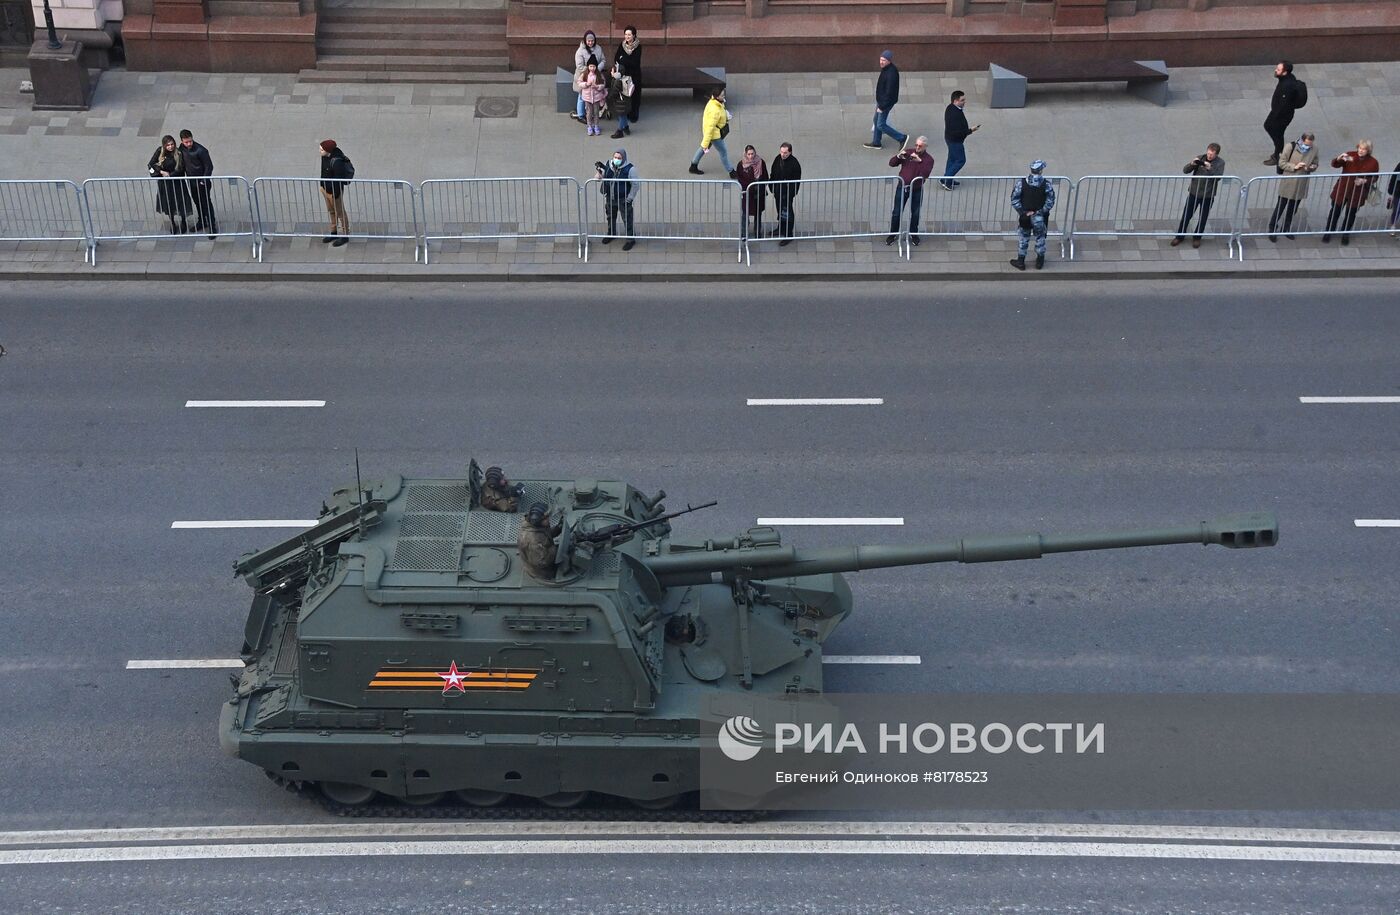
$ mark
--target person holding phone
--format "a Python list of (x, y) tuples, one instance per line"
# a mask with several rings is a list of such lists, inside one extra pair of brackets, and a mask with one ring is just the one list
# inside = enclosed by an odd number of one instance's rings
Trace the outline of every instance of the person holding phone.
[(942, 189), (950, 191), (960, 183), (951, 179), (966, 165), (966, 157), (964, 145), (966, 138), (979, 129), (981, 124), (969, 127), (964, 111), (966, 97), (964, 91), (952, 91), (950, 103), (945, 110), (945, 143), (948, 151), (943, 179), (939, 182)]

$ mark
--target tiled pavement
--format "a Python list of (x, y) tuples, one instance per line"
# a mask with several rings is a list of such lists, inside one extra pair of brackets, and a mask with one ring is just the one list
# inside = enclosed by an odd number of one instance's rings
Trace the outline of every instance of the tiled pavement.
[[(0, 178), (139, 176), (160, 135), (188, 127), (212, 150), (219, 172), (249, 176), (315, 176), (318, 140), (336, 137), (356, 162), (358, 177), (430, 178), (547, 175), (591, 176), (591, 163), (618, 145), (606, 137), (589, 139), (574, 121), (554, 111), (553, 79), (535, 76), (524, 86), (298, 84), (295, 76), (107, 72), (99, 83), (94, 109), (85, 113), (32, 112), (17, 87), (23, 71), (7, 70), (0, 77)], [(905, 73), (893, 122), (907, 133), (928, 133), (935, 157), (942, 162), (941, 116), (948, 92), (957, 87), (969, 93), (968, 118), (984, 127), (968, 141), (968, 175), (1020, 174), (1029, 158), (1045, 158), (1056, 174), (1173, 174), (1209, 140), (1222, 143), (1228, 172), (1246, 179), (1273, 171), (1259, 163), (1269, 148), (1261, 127), (1273, 81), (1269, 67), (1173, 69), (1170, 106), (1162, 109), (1125, 94), (1119, 86), (1032, 87), (1026, 109), (986, 110), (989, 89), (985, 73)], [(643, 241), (631, 253), (593, 243), (588, 266), (577, 261), (573, 241), (509, 241), (497, 243), (433, 243), (433, 272), (455, 265), (491, 272), (532, 265), (606, 274), (628, 263), (643, 273), (683, 265), (735, 275), (778, 267), (838, 271), (846, 265), (886, 272), (1004, 266), (1013, 243), (995, 238), (927, 239), (908, 265), (880, 239), (804, 241), (781, 250), (768, 243), (753, 249), (754, 267), (736, 265), (734, 244)], [(730, 80), (731, 151), (750, 141), (769, 159), (782, 140), (793, 141), (807, 178), (890, 174), (884, 154), (860, 148), (868, 134), (874, 74), (734, 75)], [(1393, 117), (1393, 100), (1400, 95), (1400, 68), (1378, 63), (1299, 66), (1312, 100), (1292, 126), (1316, 131), (1325, 158), (1371, 138), (1384, 168), (1400, 158), (1400, 120)], [(650, 93), (644, 99), (642, 120), (623, 142), (644, 178), (682, 177), (698, 137), (700, 107), (685, 93)], [(99, 250), (99, 271), (151, 266), (252, 265), (246, 239), (105, 242)], [(1245, 241), (1248, 266), (1400, 264), (1400, 241), (1384, 235), (1362, 237), (1346, 249), (1301, 237), (1295, 242)], [(1082, 240), (1072, 269), (1118, 264), (1181, 267), (1228, 264), (1224, 240), (1171, 249), (1163, 239)], [(265, 245), (266, 264), (414, 266), (410, 243), (361, 241), (336, 249), (312, 239), (277, 239)], [(0, 266), (81, 264), (81, 251), (74, 244), (0, 243)], [(701, 167), (714, 176), (721, 170), (712, 152)]]

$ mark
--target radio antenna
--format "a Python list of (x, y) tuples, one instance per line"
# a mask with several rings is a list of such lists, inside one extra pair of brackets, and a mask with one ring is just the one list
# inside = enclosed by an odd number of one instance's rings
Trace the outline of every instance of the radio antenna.
[(354, 448), (357, 486), (357, 500), (356, 505), (359, 510), (357, 513), (357, 523), (359, 535), (363, 540), (364, 532), (364, 526), (363, 522), (364, 514), (363, 510), (364, 492), (361, 480), (360, 464), (358, 454), (358, 448)]

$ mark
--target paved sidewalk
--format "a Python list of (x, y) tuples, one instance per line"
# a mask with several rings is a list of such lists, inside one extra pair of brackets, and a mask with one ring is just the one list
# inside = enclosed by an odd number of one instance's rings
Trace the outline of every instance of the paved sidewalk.
[[(622, 141), (586, 137), (582, 126), (554, 110), (553, 79), (534, 76), (525, 86), (299, 84), (294, 76), (108, 72), (99, 83), (93, 110), (85, 113), (35, 113), (16, 89), (24, 71), (0, 69), (0, 178), (70, 178), (140, 176), (161, 135), (188, 128), (212, 151), (219, 173), (253, 176), (317, 176), (317, 141), (334, 136), (356, 162), (357, 178), (430, 178), (552, 175), (591, 178), (591, 164), (621, 143), (645, 178), (683, 178), (699, 137), (700, 105), (686, 93), (648, 92), (633, 135)], [(1228, 173), (1245, 179), (1274, 172), (1260, 163), (1270, 147), (1262, 126), (1273, 81), (1269, 66), (1172, 70), (1170, 105), (1163, 109), (1125, 94), (1120, 86), (1032, 87), (1026, 109), (989, 110), (986, 73), (905, 73), (893, 122), (904, 132), (927, 135), (942, 172), (942, 111), (952, 88), (969, 93), (968, 119), (984, 127), (969, 139), (967, 175), (1022, 174), (1030, 158), (1045, 158), (1051, 174), (1178, 174), (1183, 162), (1213, 140), (1223, 144)], [(577, 261), (572, 241), (434, 245), (432, 272), (477, 266), (494, 275), (547, 266), (616, 275), (622, 263), (642, 273), (701, 267), (738, 276), (761, 269), (784, 273), (794, 268), (914, 275), (951, 269), (992, 273), (1014, 251), (1006, 238), (980, 240), (927, 239), (908, 266), (881, 240), (819, 241), (755, 248), (753, 269), (735, 263), (734, 245), (643, 241), (630, 253), (594, 245), (588, 266)], [(807, 178), (894, 174), (885, 164), (892, 150), (866, 151), (873, 95), (874, 70), (864, 74), (735, 75), (730, 79), (731, 153), (752, 142), (770, 162), (779, 141), (793, 141)], [(1324, 160), (1369, 137), (1384, 169), (1400, 159), (1400, 122), (1392, 114), (1400, 89), (1400, 68), (1376, 63), (1298, 66), (1310, 89), (1310, 102), (1289, 131), (1315, 130)], [(97, 271), (196, 270), (203, 264), (251, 265), (244, 239), (105, 242)], [(1246, 269), (1327, 269), (1327, 263), (1400, 267), (1400, 242), (1386, 236), (1362, 237), (1346, 249), (1303, 238), (1284, 246), (1246, 239)], [(1196, 264), (1228, 265), (1224, 240), (1171, 249), (1164, 238), (1084, 242), (1074, 264), (1053, 262), (1055, 269), (1078, 270), (1094, 263), (1157, 264), (1165, 274)], [(396, 271), (414, 268), (411, 243), (365, 241), (334, 249), (307, 238), (269, 241), (264, 255), (272, 265), (381, 264)], [(77, 245), (0, 243), (0, 267), (10, 273), (27, 265), (82, 266)], [(723, 177), (713, 152), (703, 163), (708, 176)]]

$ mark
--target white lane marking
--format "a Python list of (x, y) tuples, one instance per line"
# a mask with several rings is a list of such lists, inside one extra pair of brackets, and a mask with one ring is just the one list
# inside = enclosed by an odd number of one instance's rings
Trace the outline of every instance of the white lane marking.
[(293, 519), (289, 520), (264, 519), (254, 520), (218, 520), (196, 521), (174, 521), (171, 525), (171, 529), (222, 529), (245, 528), (308, 528), (316, 525), (318, 521)]
[(506, 826), (497, 822), (424, 820), (404, 822), (342, 823), (104, 828), (0, 832), (0, 847), (19, 846), (254, 840), (290, 840), (384, 838), (412, 839), (491, 836), (564, 836), (763, 837), (791, 836), (860, 837), (1008, 838), (1013, 839), (1174, 841), (1180, 843), (1280, 843), (1298, 845), (1345, 845), (1400, 849), (1400, 832), (1266, 827), (1060, 823), (897, 821), (813, 821), (791, 820), (734, 824), (656, 821), (513, 821)]
[(323, 400), (187, 400), (185, 407), (190, 408), (257, 408), (261, 407), (286, 408), (324, 407), (327, 402)]
[(748, 398), (745, 403), (750, 406), (814, 406), (883, 405), (884, 398)]
[(206, 669), (243, 668), (245, 663), (240, 659), (136, 659), (126, 661), (126, 670)]
[(590, 855), (724, 854), (743, 855), (869, 855), (1183, 859), (1377, 865), (1400, 865), (1400, 851), (1333, 847), (1093, 842), (859, 839), (809, 839), (797, 844), (787, 839), (484, 839), (452, 840), (223, 844), (34, 849), (0, 851), (0, 865), (146, 861), (379, 856)]
[(827, 655), (822, 658), (824, 664), (864, 664), (887, 665), (916, 665), (921, 664), (921, 656), (915, 655)]
[(1400, 403), (1400, 396), (1300, 396), (1300, 402), (1306, 404), (1381, 404)]
[(1353, 523), (1358, 527), (1400, 527), (1400, 519), (1356, 519)]
[(897, 526), (905, 524), (903, 517), (761, 517), (756, 519), (757, 525), (806, 526), (841, 526), (848, 525), (869, 526), (888, 525)]

